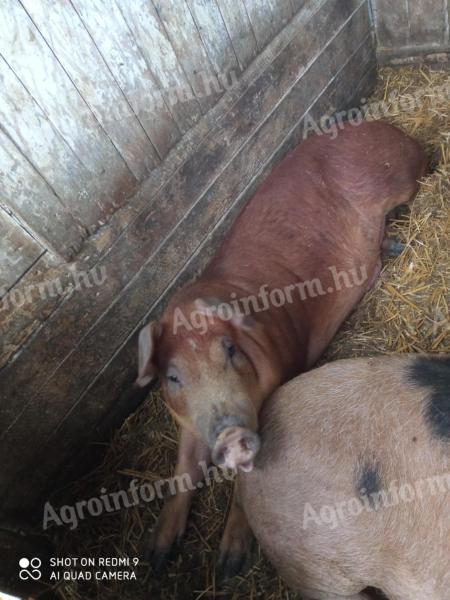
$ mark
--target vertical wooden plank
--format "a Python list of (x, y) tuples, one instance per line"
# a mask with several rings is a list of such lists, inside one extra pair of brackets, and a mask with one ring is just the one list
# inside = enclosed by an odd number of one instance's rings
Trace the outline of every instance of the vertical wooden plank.
[(177, 124), (160, 94), (157, 84), (123, 16), (117, 5), (109, 0), (72, 0), (72, 2), (126, 98), (160, 156), (164, 157), (180, 138), (181, 134)]
[(446, 17), (447, 3), (443, 0), (409, 0), (410, 34), (410, 43), (413, 45), (434, 45), (439, 46), (446, 42)]
[(252, 26), (254, 31), (259, 49), (262, 49), (272, 38), (275, 35), (276, 29), (272, 19), (273, 18), (272, 7), (268, 0), (243, 0)]
[(215, 71), (220, 75), (226, 76), (231, 70), (235, 71), (237, 76), (238, 62), (228, 32), (226, 28), (221, 14), (215, 0), (187, 0), (188, 5), (196, 24), (202, 40)]
[(204, 47), (194, 20), (187, 5), (186, 0), (155, 0), (154, 5), (187, 78), (203, 111), (207, 112), (220, 98), (222, 92), (211, 63)]
[(135, 0), (131, 2), (121, 2), (117, 0), (117, 4), (137, 41), (138, 45), (158, 83), (161, 95), (164, 99), (183, 133), (189, 129), (197, 122), (201, 115), (201, 110), (190, 85), (179, 63), (173, 48), (150, 0)]
[(27, 229), (31, 230), (43, 245), (68, 260), (77, 252), (83, 239), (88, 232), (79, 225), (40, 175), (32, 167), (5, 133), (0, 128), (0, 202), (8, 207)]
[(46, 250), (20, 226), (4, 209), (0, 207), (0, 298), (6, 293), (23, 274)]
[(216, 0), (228, 31), (237, 57), (242, 70), (246, 68), (256, 55), (257, 51), (257, 45), (255, 36), (245, 7), (242, 0)]
[(3, 129), (20, 150), (31, 162), (39, 172), (50, 184), (69, 211), (87, 227), (91, 223), (101, 218), (101, 208), (96, 203), (88, 204), (83, 191), (90, 188), (92, 176), (89, 172), (51, 124), (44, 113), (29, 94), (25, 88), (0, 55), (0, 80), (2, 84), (2, 92), (0, 96), (0, 118)]
[(390, 0), (373, 0), (373, 4), (378, 42), (381, 47), (389, 48), (397, 46), (406, 46), (409, 44), (410, 34), (409, 11), (408, 0), (397, 0), (395, 3)]
[[(63, 193), (57, 192), (61, 199), (72, 209), (85, 213), (83, 222), (96, 225), (98, 219), (92, 213), (97, 197), (103, 213), (107, 213), (123, 202), (122, 194), (126, 193), (136, 181), (125, 162), (100, 126), (97, 120), (23, 8), (16, 0), (3, 0), (2, 17), (0, 24), (0, 52), (23, 85), (70, 148), (89, 174), (89, 181), (80, 186), (77, 172), (73, 174), (71, 186)], [(78, 199), (86, 198), (79, 207), (73, 199), (73, 189), (82, 191)], [(33, 146), (39, 136), (39, 127), (34, 133)], [(39, 169), (54, 188), (54, 182), (49, 179), (44, 171)], [(33, 163), (39, 166), (39, 155)]]
[(116, 83), (93, 41), (73, 7), (68, 0), (21, 0), (22, 4), (38, 29), (104, 130), (135, 176), (140, 182), (160, 162), (154, 147)]

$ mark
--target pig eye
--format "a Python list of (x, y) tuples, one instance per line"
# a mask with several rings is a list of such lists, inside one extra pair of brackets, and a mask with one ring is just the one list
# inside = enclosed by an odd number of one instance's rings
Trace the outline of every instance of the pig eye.
[(175, 392), (181, 385), (181, 380), (178, 371), (175, 367), (172, 366), (167, 370), (166, 375), (166, 379), (168, 384), (168, 388), (170, 392)]
[(232, 360), (236, 353), (236, 347), (232, 340), (228, 338), (224, 338), (223, 343), (226, 352), (229, 359)]

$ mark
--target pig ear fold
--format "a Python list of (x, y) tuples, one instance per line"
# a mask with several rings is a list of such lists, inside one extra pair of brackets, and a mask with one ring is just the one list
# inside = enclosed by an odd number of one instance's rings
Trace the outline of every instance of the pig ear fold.
[(138, 377), (135, 384), (140, 387), (144, 387), (152, 381), (156, 375), (156, 371), (153, 360), (155, 345), (156, 340), (161, 336), (161, 327), (159, 323), (155, 322), (151, 322), (140, 331), (138, 342)]

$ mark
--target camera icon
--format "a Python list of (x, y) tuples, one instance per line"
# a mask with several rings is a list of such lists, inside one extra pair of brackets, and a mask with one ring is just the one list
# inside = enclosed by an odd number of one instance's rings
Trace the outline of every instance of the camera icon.
[(25, 581), (31, 579), (36, 581), (40, 579), (42, 575), (40, 568), (42, 564), (42, 562), (39, 558), (35, 557), (30, 560), (27, 558), (21, 558), (19, 562), (20, 569), (19, 574), (20, 579)]

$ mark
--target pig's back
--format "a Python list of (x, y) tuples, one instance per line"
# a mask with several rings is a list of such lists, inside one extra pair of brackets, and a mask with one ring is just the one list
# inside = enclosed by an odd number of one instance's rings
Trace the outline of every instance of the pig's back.
[[(254, 473), (242, 478), (244, 505), (253, 507), (248, 519), (268, 556), (288, 579), (294, 577), (297, 569), (315, 557), (325, 557), (334, 570), (333, 577), (345, 581), (359, 578), (368, 585), (381, 584), (380, 577), (396, 577), (400, 571), (413, 582), (417, 568), (421, 574), (447, 568), (450, 545), (450, 403), (437, 397), (427, 382), (440, 379), (437, 389), (444, 393), (446, 376), (450, 382), (450, 361), (407, 356), (339, 361), (303, 375), (282, 387), (268, 402), (261, 415), (262, 445)], [(449, 411), (440, 426), (436, 415), (446, 407)]]
[(209, 274), (237, 272), (243, 278), (267, 277), (267, 273), (276, 272), (280, 264), (295, 276), (290, 279), (306, 278), (318, 272), (318, 262), (328, 266), (336, 263), (336, 257), (359, 257), (363, 265), (369, 263), (367, 256), (375, 255), (380, 243), (380, 230), (384, 222), (384, 215), (396, 205), (410, 201), (418, 189), (417, 181), (423, 175), (425, 167), (425, 155), (417, 142), (398, 129), (382, 121), (363, 123), (356, 127), (346, 124), (334, 140), (331, 135), (314, 135), (301, 143), (275, 168), (257, 190), (237, 219), (208, 269)]

